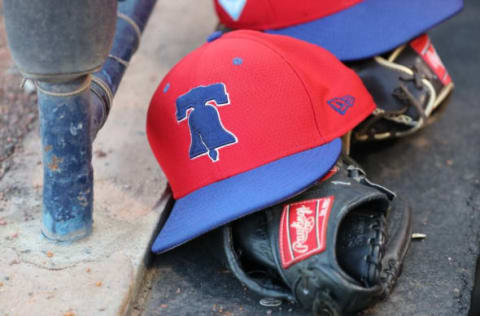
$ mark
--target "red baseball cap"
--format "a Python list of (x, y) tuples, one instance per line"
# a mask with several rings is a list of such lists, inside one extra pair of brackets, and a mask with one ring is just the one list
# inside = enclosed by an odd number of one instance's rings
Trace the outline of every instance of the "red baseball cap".
[(176, 203), (152, 247), (153, 252), (164, 252), (217, 227), (236, 219), (284, 200), (300, 192), (320, 178), (334, 165), (341, 151), (340, 137), (366, 118), (375, 108), (374, 102), (357, 75), (324, 49), (286, 36), (271, 35), (254, 31), (237, 31), (222, 35), (218, 33), (207, 43), (187, 55), (166, 75), (152, 98), (147, 119), (147, 134), (151, 147), (171, 186)]
[(395, 48), (409, 41), (459, 12), (463, 7), (463, 0), (308, 0), (214, 0), (216, 11), (221, 23), (232, 29), (248, 29), (261, 30), (274, 34), (288, 35), (323, 47), (331, 52), (341, 60), (355, 60), (375, 56)]
[(287, 0), (214, 0), (215, 9), (221, 22), (226, 26), (233, 29), (243, 29), (264, 30), (282, 28), (311, 21), (317, 19), (330, 15), (363, 1), (364, 0), (306, 0), (297, 1)]

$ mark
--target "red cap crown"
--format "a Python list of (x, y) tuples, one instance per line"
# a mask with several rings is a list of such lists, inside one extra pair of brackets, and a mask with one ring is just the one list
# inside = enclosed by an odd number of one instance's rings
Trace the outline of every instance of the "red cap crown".
[(375, 107), (373, 100), (356, 74), (346, 67), (331, 54), (320, 47), (284, 36), (266, 34), (254, 31), (234, 31), (203, 45), (185, 57), (168, 73), (153, 96), (147, 119), (147, 133), (152, 149), (171, 185), (175, 198), (180, 198), (200, 188), (293, 154), (322, 145), (346, 133), (369, 115)]
[(214, 0), (217, 13), (221, 22), (228, 27), (234, 29), (242, 29), (240, 28), (259, 30), (273, 29), (285, 27), (314, 20), (338, 12), (362, 1), (363, 0), (303, 0), (299, 1), (283, 0)]

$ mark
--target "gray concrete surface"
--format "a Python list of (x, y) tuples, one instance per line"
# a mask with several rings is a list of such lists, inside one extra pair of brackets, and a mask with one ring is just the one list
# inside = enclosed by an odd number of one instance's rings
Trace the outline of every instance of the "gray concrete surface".
[[(434, 29), (431, 34), (438, 51), (456, 83), (456, 89), (444, 113), (436, 123), (414, 136), (396, 142), (354, 149), (354, 156), (365, 168), (373, 180), (383, 184), (410, 199), (414, 212), (414, 231), (428, 235), (425, 240), (414, 242), (406, 259), (403, 275), (390, 299), (365, 312), (364, 315), (436, 315), (444, 316), (468, 314), (480, 241), (480, 143), (478, 135), (480, 131), (480, 102), (478, 96), (480, 65), (480, 43), (478, 39), (480, 3), (474, 0), (466, 1), (465, 11), (454, 19)], [(226, 270), (207, 255), (201, 241), (197, 240), (165, 254), (156, 257), (149, 270), (152, 278), (144, 292), (150, 295), (143, 304), (137, 306), (137, 313), (145, 315), (304, 315), (305, 311), (284, 303), (280, 308), (270, 308), (259, 305), (259, 298), (247, 291)], [(183, 14), (176, 19), (177, 29), (174, 41), (163, 44), (161, 52), (168, 62), (179, 59), (197, 45), (212, 31), (215, 24), (215, 17), (209, 5), (204, 1), (193, 8), (193, 0), (177, 3), (161, 3), (164, 16), (173, 18), (180, 10)]]
[[(19, 79), (18, 75), (10, 76), (4, 71), (3, 62), (12, 70), (12, 63), (6, 55), (4, 34), (0, 31), (0, 82), (4, 88), (0, 93), (0, 108), (2, 116), (0, 120), (0, 158), (4, 152), (8, 162), (8, 171), (0, 175), (0, 316), (33, 315), (123, 315), (127, 313), (143, 276), (145, 259), (149, 252), (149, 244), (165, 202), (160, 199), (165, 188), (166, 182), (149, 148), (145, 133), (145, 117), (149, 102), (158, 81), (165, 74), (169, 67), (158, 54), (158, 32), (165, 27), (159, 16), (161, 12), (157, 7), (144, 34), (140, 48), (132, 60), (117, 94), (109, 120), (99, 133), (94, 146), (95, 193), (94, 230), (91, 236), (73, 244), (55, 244), (41, 237), (40, 228), (42, 177), (41, 154), (41, 144), (35, 119), (35, 108), (29, 96), (18, 91), (11, 78)], [(32, 130), (22, 141), (24, 126), (22, 117), (32, 117), (30, 122)], [(13, 147), (9, 144), (8, 137), (16, 139)]]

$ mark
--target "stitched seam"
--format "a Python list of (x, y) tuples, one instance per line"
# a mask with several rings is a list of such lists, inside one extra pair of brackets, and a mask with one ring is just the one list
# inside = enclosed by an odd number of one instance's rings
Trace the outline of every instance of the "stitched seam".
[[(222, 178), (224, 175), (222, 171), (217, 164), (213, 163), (213, 167), (215, 174), (216, 177), (218, 177)], [(195, 70), (195, 78), (201, 78), (201, 73), (203, 73), (203, 69), (201, 69), (204, 65), (203, 63), (199, 63)], [(198, 60), (202, 60), (202, 56), (206, 55), (207, 50), (211, 49), (212, 46), (207, 44), (208, 45), (205, 45), (203, 50), (202, 50)], [(188, 125), (190, 135), (192, 140), (193, 140), (193, 135), (191, 135), (190, 125), (189, 127)], [(220, 152), (218, 151), (217, 155), (220, 155)]]
[(315, 121), (316, 129), (318, 134), (322, 139), (324, 141), (327, 139), (320, 133), (319, 126), (315, 113), (314, 107), (311, 95), (310, 94), (305, 83), (297, 72), (285, 56), (278, 52), (272, 47), (271, 47), (267, 44), (260, 41), (254, 38), (246, 37), (232, 37), (234, 36), (226, 38), (227, 39), (245, 39), (250, 40), (267, 48), (270, 50), (282, 59), (289, 67), (295, 75), (305, 90), (306, 93), (310, 102), (311, 109), (313, 113), (314, 123)]
[(275, 12), (274, 7), (271, 2), (271, 0), (268, 0), (266, 1), (269, 8), (269, 12), (270, 18), (273, 20), (271, 21), (275, 21), (276, 16)]

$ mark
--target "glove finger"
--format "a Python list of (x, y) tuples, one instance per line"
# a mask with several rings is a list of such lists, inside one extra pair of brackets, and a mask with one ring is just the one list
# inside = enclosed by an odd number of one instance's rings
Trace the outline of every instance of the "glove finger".
[(337, 258), (342, 269), (359, 282), (368, 288), (378, 283), (381, 265), (385, 250), (386, 236), (386, 220), (384, 214), (374, 210), (364, 208), (351, 211), (343, 221), (339, 229), (337, 244)]
[(382, 260), (382, 265), (381, 280), (384, 288), (383, 293), (384, 298), (390, 295), (401, 272), (405, 256), (411, 244), (412, 226), (412, 214), (410, 206), (406, 201), (396, 197), (392, 204), (392, 208), (387, 216), (387, 225), (389, 233), (389, 237), (387, 243), (385, 253)]

